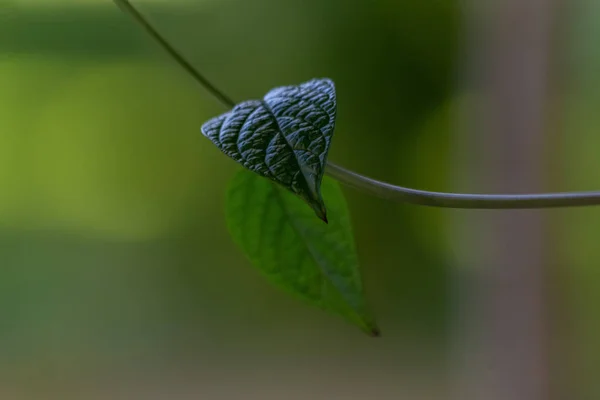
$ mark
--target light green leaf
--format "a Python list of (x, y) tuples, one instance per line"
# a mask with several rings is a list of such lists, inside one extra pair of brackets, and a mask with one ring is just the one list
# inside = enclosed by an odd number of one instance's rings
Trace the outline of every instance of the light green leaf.
[(326, 211), (320, 188), (335, 125), (336, 109), (336, 97), (334, 83), (328, 79), (314, 79), (299, 85), (275, 88), (265, 95), (264, 100), (252, 100), (241, 103), (228, 112), (205, 123), (202, 127), (202, 133), (227, 155), (248, 169), (283, 186), (306, 201), (320, 218), (327, 222)]
[(322, 189), (329, 206), (329, 225), (322, 224), (304, 204), (300, 199), (281, 187), (247, 170), (241, 170), (233, 179), (229, 188), (226, 206), (229, 230), (235, 242), (241, 247), (252, 263), (262, 271), (273, 283), (315, 305), (342, 316), (372, 336), (379, 336), (379, 331), (366, 305), (347, 205), (342, 191), (337, 182), (326, 177), (323, 181)]

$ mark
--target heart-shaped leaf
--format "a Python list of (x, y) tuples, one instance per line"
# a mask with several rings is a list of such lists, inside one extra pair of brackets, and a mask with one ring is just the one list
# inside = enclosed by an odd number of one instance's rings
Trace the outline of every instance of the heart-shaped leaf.
[(336, 112), (336, 97), (334, 83), (328, 79), (314, 79), (299, 85), (275, 88), (266, 94), (263, 100), (250, 100), (239, 104), (230, 111), (205, 123), (202, 127), (202, 133), (227, 155), (248, 169), (283, 186), (306, 201), (320, 218), (327, 222), (326, 209), (321, 193), (321, 185), (335, 124)]
[(241, 247), (252, 263), (264, 273), (273, 283), (312, 304), (342, 316), (372, 336), (379, 336), (379, 331), (365, 301), (357, 256), (345, 198), (339, 184), (325, 176), (322, 187), (329, 209), (329, 224), (325, 225), (315, 218), (312, 212), (300, 199), (281, 187), (247, 170), (241, 170), (232, 180), (227, 197), (226, 210), (229, 230), (235, 242)]

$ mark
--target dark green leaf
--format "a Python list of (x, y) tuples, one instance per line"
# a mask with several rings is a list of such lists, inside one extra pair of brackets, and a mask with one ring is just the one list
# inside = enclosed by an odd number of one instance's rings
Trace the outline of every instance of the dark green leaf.
[(365, 303), (357, 256), (345, 198), (337, 182), (326, 177), (323, 181), (322, 189), (329, 206), (330, 223), (326, 225), (315, 219), (313, 214), (300, 199), (281, 187), (247, 170), (241, 170), (233, 179), (229, 189), (226, 206), (229, 230), (235, 242), (241, 247), (252, 263), (262, 271), (272, 282), (315, 305), (340, 315), (358, 326), (370, 335), (377, 336), (379, 331)]
[(252, 100), (241, 103), (228, 112), (205, 123), (202, 127), (202, 133), (212, 141), (223, 152), (245, 167), (283, 186), (306, 201), (321, 219), (327, 222), (326, 211), (320, 188), (335, 125), (336, 109), (336, 99), (334, 83), (328, 79), (314, 79), (297, 86), (289, 86), (276, 88), (267, 93), (263, 100)]

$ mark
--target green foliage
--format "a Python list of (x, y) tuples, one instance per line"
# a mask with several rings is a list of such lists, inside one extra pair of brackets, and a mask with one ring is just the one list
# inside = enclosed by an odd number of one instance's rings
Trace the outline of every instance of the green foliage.
[(319, 217), (327, 223), (326, 208), (321, 194), (320, 187), (335, 125), (336, 107), (335, 88), (333, 82), (327, 79), (314, 79), (297, 86), (289, 86), (276, 88), (267, 93), (263, 100), (251, 100), (240, 103), (230, 111), (205, 123), (202, 127), (202, 133), (226, 154), (245, 167), (281, 185), (302, 198), (311, 206)]
[(247, 170), (241, 170), (231, 182), (226, 205), (228, 224), (231, 235), (254, 265), (260, 269), (272, 282), (311, 303), (336, 314), (357, 325), (368, 334), (378, 336), (379, 330), (365, 303), (357, 256), (345, 198), (337, 182), (328, 178), (323, 179), (322, 191), (329, 205), (329, 224), (322, 224), (297, 196), (264, 178)]
[[(227, 201), (228, 224), (232, 236), (253, 263), (274, 283), (313, 304), (342, 316), (374, 337), (380, 333), (366, 306), (346, 203), (342, 191), (334, 181), (323, 180), (329, 149), (335, 125), (336, 109), (335, 87), (332, 81), (325, 79), (314, 79), (299, 85), (275, 88), (266, 94), (263, 100), (251, 100), (240, 103), (230, 111), (205, 123), (201, 131), (224, 153), (245, 167), (232, 181)], [(309, 204), (314, 211), (327, 225), (317, 220), (302, 200)], [(329, 222), (326, 212), (322, 189), (325, 193), (329, 207)]]

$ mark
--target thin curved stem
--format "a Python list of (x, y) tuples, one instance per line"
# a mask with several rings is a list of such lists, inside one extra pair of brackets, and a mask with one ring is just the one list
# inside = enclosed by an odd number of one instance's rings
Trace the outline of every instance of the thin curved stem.
[(327, 164), (327, 174), (344, 184), (388, 200), (442, 208), (473, 209), (530, 209), (587, 206), (600, 205), (600, 191), (533, 194), (469, 194), (434, 192), (420, 190), (398, 186), (372, 179), (343, 168), (332, 163)]
[(114, 0), (115, 4), (131, 16), (176, 62), (198, 82), (224, 105), (232, 109), (236, 104), (232, 99), (215, 86), (205, 77), (171, 45), (167, 41), (146, 19), (131, 3), (129, 0)]
[[(384, 199), (427, 206), (446, 208), (473, 209), (532, 209), (570, 207), (591, 206), (600, 205), (600, 191), (554, 193), (536, 194), (471, 194), (432, 192), (403, 187), (372, 179), (329, 162), (327, 162), (326, 174), (344, 184)], [(236, 104), (232, 99), (217, 88), (193, 66), (150, 25), (140, 12), (127, 0), (113, 0), (119, 7), (132, 16), (157, 43), (185, 70), (225, 106), (232, 109)]]

